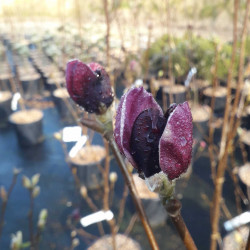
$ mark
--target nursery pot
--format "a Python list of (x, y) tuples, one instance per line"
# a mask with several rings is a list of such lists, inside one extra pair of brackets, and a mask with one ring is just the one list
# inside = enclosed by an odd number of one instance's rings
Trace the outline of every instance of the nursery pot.
[(249, 162), (250, 160), (250, 130), (243, 130), (243, 131), (240, 137), (240, 142), (243, 143), (245, 149), (247, 154), (248, 160)]
[(171, 83), (169, 79), (159, 79), (157, 80), (153, 80), (152, 84), (152, 88), (154, 88), (156, 96), (156, 100), (158, 101), (162, 101), (163, 97), (163, 90), (165, 87), (169, 87)]
[(161, 201), (158, 194), (150, 191), (145, 183), (146, 182), (139, 177), (138, 178), (138, 174), (133, 174), (133, 178), (138, 195), (138, 196), (141, 200), (146, 214), (150, 224), (153, 227), (164, 225), (167, 218), (167, 214), (164, 207), (162, 206)]
[(70, 101), (70, 97), (68, 93), (66, 88), (57, 88), (53, 93), (53, 98), (55, 105), (62, 120), (66, 121), (71, 122), (74, 120), (70, 111), (67, 106), (67, 104), (65, 103)]
[(231, 249), (238, 250), (246, 249), (246, 246), (249, 232), (249, 228), (248, 226), (245, 226), (238, 228), (233, 231), (225, 236), (223, 239), (222, 250), (227, 250)]
[(21, 76), (20, 79), (23, 91), (24, 97), (27, 98), (32, 98), (33, 96), (41, 93), (41, 88), (42, 88), (41, 84), (41, 80), (40, 75), (35, 73), (36, 74), (25, 75)]
[[(231, 84), (231, 94), (234, 95), (235, 95), (237, 88), (237, 80), (233, 79), (232, 79)], [(228, 80), (222, 80), (221, 78), (220, 83), (220, 85), (223, 87), (227, 87), (228, 82), (226, 81)]]
[[(168, 108), (171, 105), (169, 104), (175, 103), (177, 104), (182, 103), (186, 101), (186, 88), (184, 86), (180, 85), (172, 85), (163, 88), (163, 91), (166, 96), (166, 103)], [(172, 96), (172, 101), (171, 99)]]
[(44, 138), (43, 135), (42, 126), (43, 114), (40, 110), (32, 109), (30, 110), (26, 110), (18, 111), (9, 116), (9, 120), (13, 125), (15, 129), (18, 141), (19, 144), (23, 146), (31, 146), (42, 142)]
[(201, 79), (194, 79), (194, 80), (190, 82), (190, 87), (193, 91), (192, 90), (191, 97), (192, 99), (195, 98), (195, 94), (194, 91), (197, 91), (198, 93), (198, 99), (201, 103), (202, 102), (204, 101), (204, 97), (203, 93), (206, 88), (210, 86), (209, 81)]
[(215, 99), (214, 112), (219, 115), (223, 113), (225, 108), (226, 102), (227, 88), (223, 87), (219, 87), (215, 88), (215, 91), (213, 91), (213, 87), (209, 87), (205, 89), (203, 93), (204, 95), (204, 103), (210, 106), (211, 106), (211, 101), (213, 96), (213, 94)]
[[(125, 235), (121, 234), (116, 234), (115, 237), (116, 249), (127, 250), (140, 250), (142, 249), (137, 241), (136, 241)], [(100, 249), (104, 250), (108, 250), (113, 249), (112, 242), (112, 236), (110, 235), (104, 235), (93, 243), (92, 245), (88, 247), (88, 250), (100, 250)]]
[(0, 91), (0, 120), (1, 124), (2, 122), (4, 123), (8, 121), (8, 118), (12, 111), (11, 108), (12, 95), (11, 92), (7, 91)]
[(241, 123), (241, 127), (245, 129), (250, 130), (250, 106), (247, 106), (244, 111), (242, 116)]
[(65, 84), (65, 78), (63, 77), (56, 77), (52, 78), (48, 78), (46, 82), (46, 89), (50, 91), (51, 91), (51, 93), (57, 89), (59, 87), (57, 86), (63, 87)]
[(89, 145), (91, 146), (86, 146), (79, 150), (75, 157), (69, 157), (68, 161), (69, 160), (71, 167), (76, 169), (76, 172), (78, 177), (81, 184), (82, 185), (87, 186), (85, 187), (89, 189), (93, 189), (100, 188), (103, 184), (103, 178), (100, 169), (101, 166), (103, 169), (104, 163), (104, 159), (106, 155), (106, 153), (105, 148), (100, 146), (94, 145)]
[(238, 174), (240, 181), (241, 186), (243, 186), (243, 191), (246, 191), (248, 199), (250, 198), (250, 162), (245, 163), (243, 166), (242, 166), (238, 168)]
[(8, 73), (1, 73), (0, 76), (0, 89), (6, 91), (10, 91), (11, 89), (10, 80), (9, 80), (11, 77), (12, 76)]
[(205, 136), (203, 135), (207, 135), (208, 129), (208, 123), (210, 116), (211, 109), (209, 106), (205, 105), (201, 106), (203, 105), (196, 104), (189, 102), (193, 119), (193, 138), (197, 139), (195, 140), (200, 140)]

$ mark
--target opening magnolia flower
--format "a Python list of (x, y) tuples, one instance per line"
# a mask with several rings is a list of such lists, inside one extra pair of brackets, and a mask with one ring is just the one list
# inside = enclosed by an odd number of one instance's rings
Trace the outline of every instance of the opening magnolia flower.
[(87, 65), (76, 59), (67, 62), (66, 77), (67, 89), (71, 98), (79, 105), (83, 107), (87, 112), (92, 113), (101, 114), (105, 113), (108, 107), (112, 104), (113, 100), (113, 94), (110, 82), (110, 79), (107, 73), (103, 67), (97, 63), (91, 63)]
[(191, 111), (187, 102), (180, 104), (172, 104), (165, 114), (154, 99), (153, 96), (141, 87), (137, 88), (133, 87), (126, 93), (122, 97), (117, 110), (114, 133), (115, 139), (120, 151), (139, 172), (143, 172), (147, 178), (162, 171), (167, 175), (169, 180), (172, 180), (179, 177), (182, 173), (186, 172), (191, 160), (192, 150), (192, 141), (193, 143), (192, 132), (193, 128)]

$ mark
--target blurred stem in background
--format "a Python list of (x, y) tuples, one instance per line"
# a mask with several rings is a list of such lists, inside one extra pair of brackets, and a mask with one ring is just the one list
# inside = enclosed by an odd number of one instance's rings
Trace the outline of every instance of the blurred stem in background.
[[(223, 135), (219, 156), (219, 160), (217, 169), (216, 173), (215, 188), (213, 196), (213, 204), (211, 216), (211, 225), (212, 229), (210, 250), (216, 250), (217, 246), (217, 242), (220, 237), (219, 232), (219, 227), (220, 209), (222, 193), (225, 171), (227, 167), (227, 161), (228, 155), (233, 146), (233, 141), (237, 132), (238, 119), (240, 119), (241, 115), (238, 111), (240, 100), (240, 95), (242, 91), (243, 87), (243, 71), (245, 52), (245, 47), (247, 27), (248, 17), (249, 12), (250, 0), (247, 0), (243, 26), (240, 43), (240, 59), (238, 73), (238, 82), (235, 99), (233, 105), (232, 109), (230, 113), (231, 114), (230, 119), (228, 113), (227, 113), (230, 108), (230, 104), (231, 94), (230, 82), (228, 84), (226, 110), (224, 118), (224, 123), (222, 135)], [(234, 29), (234, 40), (237, 38), (235, 33), (237, 29), (236, 27), (237, 22), (238, 0), (235, 0)], [(233, 65), (235, 54), (232, 59), (231, 65)], [(230, 80), (230, 74), (228, 78)], [(233, 52), (236, 53), (235, 49)], [(229, 121), (229, 126), (227, 125)]]
[(11, 184), (7, 192), (6, 191), (4, 187), (1, 187), (0, 195), (2, 202), (1, 206), (0, 219), (0, 240), (1, 238), (4, 225), (4, 219), (6, 210), (10, 196), (13, 190), (17, 180), (17, 178), (20, 172), (20, 170), (16, 169), (13, 170), (13, 175)]
[[(110, 18), (109, 5), (108, 0), (103, 0), (103, 4), (105, 17), (106, 27), (106, 34), (105, 38), (106, 44), (106, 66), (108, 70), (108, 74), (110, 71)], [(111, 83), (113, 84), (112, 80)]]

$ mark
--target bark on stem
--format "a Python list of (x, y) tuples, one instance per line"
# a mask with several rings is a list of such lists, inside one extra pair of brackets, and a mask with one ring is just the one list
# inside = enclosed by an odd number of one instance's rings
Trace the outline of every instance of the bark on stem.
[(197, 248), (187, 227), (186, 226), (186, 225), (180, 212), (181, 210), (181, 202), (175, 198), (171, 199), (164, 204), (164, 206), (174, 225), (179, 234), (179, 235), (183, 242), (187, 250), (197, 250)]
[(225, 145), (226, 137), (228, 129), (227, 125), (228, 125), (229, 114), (229, 110), (231, 99), (231, 85), (233, 73), (233, 69), (235, 61), (237, 46), (237, 26), (238, 12), (239, 0), (235, 0), (234, 3), (234, 8), (233, 27), (233, 40), (232, 55), (229, 69), (228, 73), (227, 86), (227, 93), (225, 110), (224, 117), (224, 121), (223, 125), (221, 141), (220, 146), (220, 152), (219, 157), (223, 154), (225, 149)]

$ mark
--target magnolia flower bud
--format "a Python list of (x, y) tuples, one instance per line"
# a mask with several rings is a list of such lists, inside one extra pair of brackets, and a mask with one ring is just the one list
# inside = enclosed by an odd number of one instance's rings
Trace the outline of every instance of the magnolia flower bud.
[(138, 171), (140, 173), (144, 172), (146, 179), (162, 171), (166, 174), (169, 180), (171, 181), (177, 178), (186, 171), (191, 160), (192, 152), (192, 115), (188, 103), (178, 104), (172, 104), (165, 114), (156, 102), (151, 94), (144, 90), (142, 86), (138, 88), (132, 88), (126, 93), (122, 97), (117, 110), (115, 125), (114, 136), (117, 144), (120, 151)]
[(88, 113), (104, 114), (113, 101), (113, 94), (110, 82), (110, 78), (104, 68), (100, 65), (96, 63), (85, 64), (78, 60), (75, 59), (68, 62), (66, 72), (66, 77), (67, 89), (71, 98), (79, 105), (83, 107)]

